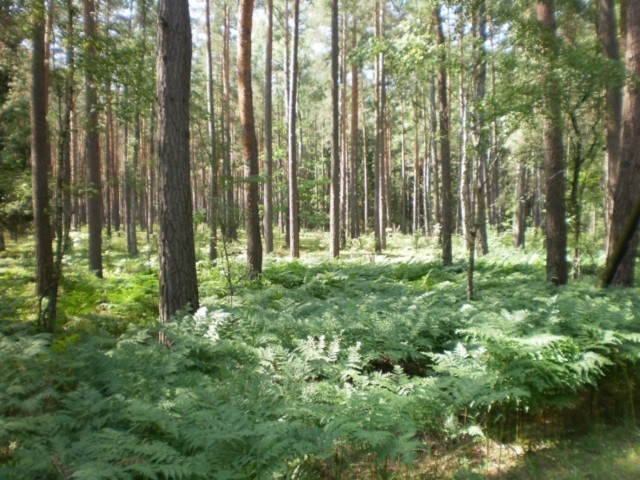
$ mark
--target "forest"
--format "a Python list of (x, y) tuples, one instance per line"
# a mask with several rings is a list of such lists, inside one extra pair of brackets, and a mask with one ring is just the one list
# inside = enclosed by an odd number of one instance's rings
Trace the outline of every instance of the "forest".
[(640, 215), (640, 1), (631, 0), (6, 0), (0, 1), (0, 478), (13, 479), (640, 479), (640, 285), (636, 277)]

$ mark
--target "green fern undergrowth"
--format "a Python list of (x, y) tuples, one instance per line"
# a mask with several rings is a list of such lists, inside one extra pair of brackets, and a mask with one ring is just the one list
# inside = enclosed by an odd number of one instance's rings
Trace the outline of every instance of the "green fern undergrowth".
[[(141, 253), (134, 259), (126, 257), (122, 236), (106, 240), (104, 281), (97, 281), (86, 272), (86, 235), (75, 234), (73, 249), (66, 258), (57, 331), (53, 336), (35, 331), (36, 302), (33, 298), (32, 245), (24, 239), (0, 255), (0, 478), (238, 478), (583, 478), (544, 473), (543, 452), (561, 452), (575, 444), (568, 437), (602, 432), (606, 425), (624, 425), (632, 458), (637, 454), (640, 370), (640, 290), (598, 290), (589, 274), (559, 289), (544, 282), (544, 253), (536, 244), (522, 252), (510, 249), (500, 237), (492, 238), (490, 254), (477, 260), (475, 301), (466, 301), (466, 264), (459, 244), (454, 265), (442, 268), (433, 241), (391, 234), (387, 252), (375, 256), (371, 237), (351, 243), (338, 261), (327, 261), (325, 234), (306, 233), (303, 258), (293, 261), (276, 254), (267, 256), (261, 279), (246, 281), (242, 241), (228, 246), (229, 256), (212, 265), (206, 259), (206, 232), (198, 230), (198, 272), (202, 308), (194, 315), (183, 313), (163, 328), (171, 346), (158, 343), (156, 246), (140, 237)], [(603, 260), (595, 254), (582, 272), (597, 273)], [(640, 476), (629, 461), (620, 479)]]

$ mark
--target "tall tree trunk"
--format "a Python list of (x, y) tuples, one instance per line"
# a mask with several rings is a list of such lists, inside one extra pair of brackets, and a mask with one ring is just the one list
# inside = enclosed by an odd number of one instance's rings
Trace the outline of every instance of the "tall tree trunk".
[(421, 168), (419, 142), (419, 129), (420, 125), (419, 108), (418, 102), (414, 101), (413, 106), (413, 132), (414, 136), (413, 155), (413, 183), (412, 206), (412, 231), (414, 235), (417, 235), (420, 230), (421, 186), (421, 179), (420, 170)]
[(262, 249), (260, 233), (259, 202), (259, 172), (258, 149), (254, 121), (251, 73), (251, 54), (252, 46), (251, 41), (253, 6), (253, 0), (241, 0), (239, 4), (238, 17), (238, 90), (240, 121), (242, 129), (242, 139), (245, 180), (244, 194), (245, 198), (245, 215), (247, 242), (247, 266), (249, 278), (254, 278), (262, 272)]
[[(375, 123), (375, 145), (374, 178), (375, 189), (374, 200), (375, 204), (374, 213), (375, 250), (378, 254), (382, 251), (386, 242), (385, 236), (386, 234), (385, 223), (385, 198), (384, 194), (385, 186), (384, 174), (385, 154), (385, 87), (384, 56), (381, 51), (376, 55), (375, 62), (376, 108)], [(375, 24), (375, 36), (379, 39), (383, 38), (384, 3), (379, 0), (376, 1)]]
[(568, 273), (566, 257), (567, 233), (565, 213), (565, 165), (562, 132), (561, 94), (558, 81), (553, 71), (553, 66), (557, 60), (557, 43), (554, 4), (554, 0), (538, 0), (537, 7), (537, 18), (542, 27), (541, 38), (546, 65), (543, 81), (545, 92), (543, 135), (544, 163), (546, 190), (546, 217), (547, 251), (546, 266), (547, 280), (557, 285), (566, 284)]
[(224, 235), (229, 240), (237, 240), (236, 215), (235, 209), (233, 175), (231, 161), (231, 120), (230, 105), (231, 101), (230, 82), (230, 16), (228, 4), (225, 1), (224, 10), (223, 56), (223, 93), (224, 147), (222, 180), (224, 200)]
[(266, 0), (267, 16), (267, 26), (265, 56), (265, 87), (264, 110), (264, 159), (265, 171), (264, 196), (264, 219), (263, 217), (264, 229), (265, 252), (270, 253), (274, 250), (273, 237), (273, 139), (272, 76), (273, 38), (273, 0)]
[(329, 254), (331, 258), (338, 258), (340, 249), (340, 175), (339, 126), (339, 85), (338, 72), (339, 54), (338, 31), (338, 0), (332, 0), (331, 5), (331, 97), (332, 101), (331, 132), (331, 154), (330, 177), (331, 186), (330, 193), (330, 249)]
[[(44, 297), (51, 298), (51, 290), (54, 273), (53, 255), (49, 209), (48, 169), (51, 155), (48, 135), (46, 98), (45, 57), (45, 4), (44, 0), (33, 1), (31, 7), (32, 27), (31, 100), (30, 108), (31, 124), (31, 149), (32, 185), (35, 247), (36, 279), (36, 293), (41, 302)], [(53, 318), (45, 318), (39, 317), (39, 324), (47, 330), (53, 330)]]
[[(363, 231), (366, 235), (369, 230), (369, 205), (370, 201), (369, 188), (369, 167), (367, 142), (365, 96), (363, 92), (362, 99), (362, 138), (363, 142), (362, 153), (363, 183)], [(364, 82), (363, 84), (363, 90), (364, 88)]]
[(157, 202), (156, 193), (157, 192), (156, 185), (157, 157), (156, 159), (156, 130), (157, 122), (155, 105), (152, 105), (149, 113), (149, 147), (148, 192), (148, 207), (147, 212), (148, 216), (147, 225), (147, 239), (149, 240), (154, 231), (154, 226), (156, 219), (156, 206)]
[(288, 140), (287, 144), (288, 156), (289, 216), (290, 239), (289, 243), (290, 255), (294, 258), (300, 257), (299, 234), (298, 199), (297, 177), (298, 173), (296, 143), (296, 114), (298, 74), (299, 11), (299, 6), (300, 0), (293, 0), (293, 29), (291, 37), (292, 44), (289, 86), (288, 117)]
[[(90, 68), (85, 73), (85, 98), (86, 120), (85, 154), (87, 173), (87, 217), (89, 229), (89, 268), (98, 278), (102, 278), (102, 194), (99, 139), (98, 102), (95, 77)], [(94, 39), (97, 35), (95, 4), (93, 0), (84, 0), (84, 29), (87, 40), (85, 44), (86, 62), (90, 65), (97, 63), (97, 54)]]
[(214, 90), (213, 64), (212, 47), (211, 23), (210, 4), (211, 0), (205, 0), (205, 7), (206, 40), (207, 62), (207, 85), (208, 107), (208, 130), (210, 146), (209, 149), (209, 166), (210, 170), (209, 183), (208, 221), (209, 229), (209, 260), (215, 262), (217, 258), (217, 235), (218, 213), (218, 197), (217, 184), (218, 170), (217, 143), (215, 125)]
[(160, 289), (160, 322), (166, 322), (181, 308), (197, 309), (199, 305), (195, 259), (190, 179), (189, 126), (189, 102), (192, 47), (188, 0), (160, 0), (158, 10), (157, 96), (158, 108), (158, 141), (159, 239)]
[(472, 181), (473, 175), (471, 158), (468, 154), (468, 102), (466, 86), (465, 68), (466, 68), (464, 52), (464, 18), (461, 14), (460, 42), (460, 54), (459, 88), (460, 108), (460, 139), (459, 208), (460, 216), (459, 221), (463, 239), (468, 243), (470, 235), (470, 230), (474, 224), (472, 205)]
[(423, 121), (422, 136), (424, 144), (424, 156), (422, 164), (423, 177), (423, 201), (424, 223), (424, 232), (427, 237), (431, 236), (432, 232), (432, 205), (431, 207), (432, 175), (431, 170), (434, 162), (431, 153), (433, 151), (434, 135), (429, 135), (429, 118), (427, 104), (427, 96), (423, 89), (422, 96), (422, 103)]
[(401, 117), (400, 133), (401, 161), (401, 190), (400, 194), (401, 200), (401, 225), (400, 225), (402, 234), (407, 234), (407, 221), (408, 199), (408, 184), (406, 162), (405, 130), (405, 124), (404, 120), (405, 116), (404, 109), (404, 101), (402, 96), (400, 101)]
[[(359, 237), (358, 181), (358, 134), (359, 130), (358, 123), (358, 103), (359, 99), (358, 82), (358, 67), (355, 61), (351, 65), (351, 138), (349, 195), (350, 213), (350, 235), (352, 239)], [(351, 47), (353, 51), (356, 47), (356, 20), (354, 15), (352, 29), (352, 40)]]
[(348, 212), (348, 196), (347, 191), (349, 187), (348, 182), (348, 168), (347, 147), (348, 143), (347, 126), (347, 84), (346, 80), (347, 74), (347, 26), (346, 15), (342, 15), (342, 40), (339, 55), (341, 68), (340, 69), (341, 95), (340, 110), (341, 108), (340, 119), (341, 130), (340, 137), (341, 150), (340, 159), (340, 240), (341, 247), (346, 248)]
[[(134, 115), (134, 127), (133, 150), (130, 161), (125, 162), (125, 194), (126, 228), (127, 252), (129, 256), (136, 256), (138, 252), (136, 234), (136, 224), (137, 214), (136, 210), (137, 200), (137, 181), (139, 157), (140, 145), (140, 116), (137, 111)], [(128, 157), (129, 151), (128, 141), (125, 145)]]
[[(450, 129), (448, 107), (446, 60), (444, 50), (442, 50), (438, 75), (438, 98), (440, 149), (440, 158), (442, 178), (441, 234), (442, 250), (442, 260), (444, 265), (450, 265), (452, 261), (452, 238), (453, 228), (451, 162), (449, 133)], [(440, 9), (439, 5), (433, 12), (433, 18), (436, 28), (438, 45), (442, 47), (445, 45)]]
[(488, 188), (487, 157), (489, 145), (483, 105), (486, 93), (487, 59), (485, 44), (487, 40), (487, 33), (485, 1), (481, 0), (475, 7), (473, 13), (473, 29), (476, 46), (473, 72), (475, 88), (473, 126), (475, 149), (477, 157), (476, 166), (476, 177), (474, 189), (475, 209), (474, 213), (478, 236), (477, 251), (478, 255), (487, 254), (489, 250), (487, 234), (486, 195)]
[(435, 222), (441, 231), (442, 217), (442, 209), (440, 181), (440, 158), (438, 145), (440, 138), (438, 135), (438, 123), (436, 93), (436, 85), (435, 78), (432, 78), (429, 93), (430, 113), (431, 133), (433, 131), (431, 143), (431, 153), (433, 172), (433, 184), (435, 212)]
[[(617, 180), (615, 186), (613, 207), (610, 220), (609, 230), (607, 263), (609, 267), (613, 267), (617, 247), (624, 235), (625, 226), (633, 223), (634, 206), (640, 203), (640, 191), (638, 187), (640, 180), (640, 151), (638, 147), (640, 140), (640, 88), (636, 80), (640, 75), (640, 2), (628, 2), (626, 14), (627, 15), (625, 47), (626, 47), (625, 62), (628, 73), (632, 78), (626, 86), (622, 111), (622, 136), (620, 154), (620, 160), (617, 170)], [(616, 285), (632, 286), (634, 278), (634, 267), (638, 244), (637, 223), (636, 217), (635, 228), (626, 245), (625, 253), (621, 257), (609, 283)]]
[[(605, 93), (606, 107), (606, 162), (607, 167), (606, 184), (606, 204), (607, 220), (611, 218), (618, 175), (617, 173), (620, 159), (621, 124), (622, 104), (621, 86), (619, 80), (607, 81)], [(615, 5), (615, 0), (598, 0), (598, 12), (597, 29), (604, 56), (614, 64), (618, 64), (620, 60), (620, 51), (617, 36)]]

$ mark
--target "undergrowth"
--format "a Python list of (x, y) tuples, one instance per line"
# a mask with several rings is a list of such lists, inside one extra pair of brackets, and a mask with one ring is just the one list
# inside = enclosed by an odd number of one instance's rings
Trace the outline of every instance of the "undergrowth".
[(466, 302), (464, 261), (443, 269), (429, 248), (410, 238), (395, 236), (388, 254), (379, 257), (354, 245), (339, 261), (326, 262), (324, 254), (311, 254), (296, 262), (269, 255), (261, 279), (247, 282), (238, 245), (232, 245), (234, 257), (213, 267), (199, 255), (198, 270), (202, 308), (194, 315), (181, 314), (163, 328), (171, 345), (157, 343), (157, 268), (149, 249), (135, 259), (126, 258), (120, 238), (110, 240), (103, 282), (88, 276), (82, 257), (82, 236), (67, 261), (61, 293), (61, 317), (55, 337), (33, 331), (32, 275), (27, 247), (12, 246), (0, 259), (0, 478), (363, 478), (402, 478), (442, 446), (462, 442), (516, 441), (615, 420), (637, 425), (640, 345), (640, 297), (638, 289), (597, 291), (591, 276), (557, 289), (545, 283), (540, 249), (516, 252), (493, 243), (495, 252), (477, 261), (476, 301)]

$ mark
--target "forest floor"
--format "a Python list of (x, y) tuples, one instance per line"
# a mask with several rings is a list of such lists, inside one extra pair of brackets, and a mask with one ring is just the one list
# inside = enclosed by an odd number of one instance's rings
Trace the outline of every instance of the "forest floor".
[[(260, 478), (443, 479), (640, 479), (640, 429), (636, 418), (640, 408), (640, 289), (599, 291), (594, 285), (603, 262), (602, 252), (585, 250), (579, 279), (557, 289), (544, 281), (544, 255), (539, 238), (530, 238), (526, 250), (512, 250), (509, 237), (492, 236), (490, 254), (477, 260), (474, 301), (466, 299), (466, 261), (458, 244), (453, 267), (441, 267), (437, 245), (424, 239), (393, 234), (383, 255), (374, 255), (371, 237), (351, 243), (338, 261), (327, 261), (327, 235), (303, 233), (301, 260), (288, 260), (284, 246), (266, 258), (263, 277), (257, 282), (246, 281), (242, 242), (231, 244), (214, 268), (207, 262), (206, 232), (198, 229), (198, 266), (201, 312), (169, 327), (177, 346), (169, 354), (151, 340), (157, 333), (157, 266), (154, 246), (140, 237), (140, 256), (127, 258), (121, 236), (105, 239), (105, 278), (101, 282), (86, 272), (86, 235), (74, 233), (72, 250), (65, 260), (57, 333), (50, 339), (33, 332), (38, 300), (33, 297), (33, 244), (27, 239), (8, 243), (6, 252), (0, 252), (0, 376), (0, 478), (65, 478), (98, 476), (149, 478), (200, 478), (198, 468), (228, 472), (228, 478)], [(59, 427), (59, 418), (83, 418), (77, 396), (86, 397), (95, 412), (80, 425)], [(227, 433), (213, 440), (201, 431), (204, 412), (210, 412)], [(214, 441), (231, 452), (224, 458), (205, 454)], [(133, 444), (153, 441), (166, 456), (136, 448)], [(189, 407), (181, 405), (183, 391), (189, 391)], [(204, 404), (211, 396), (217, 399), (213, 411)], [(114, 397), (127, 406), (113, 410)], [(70, 366), (48, 370), (51, 362)], [(86, 369), (95, 370), (91, 378), (81, 377)]]

